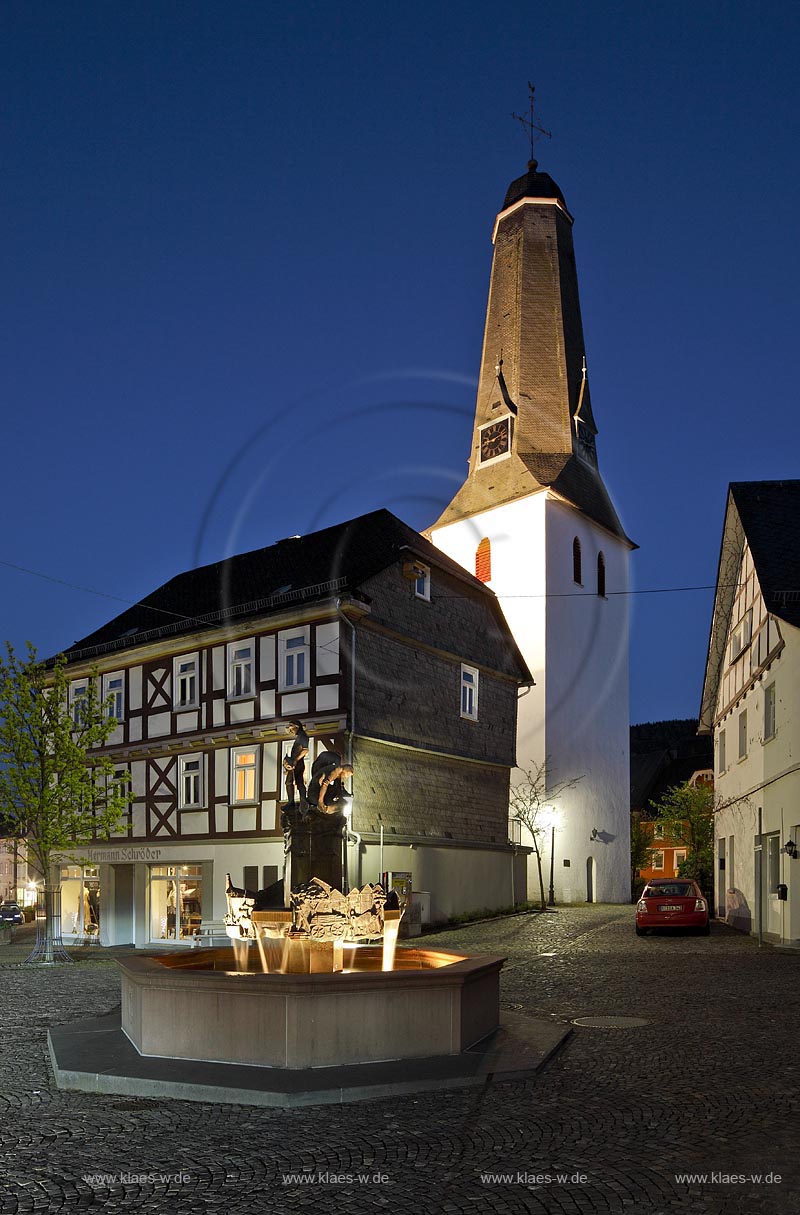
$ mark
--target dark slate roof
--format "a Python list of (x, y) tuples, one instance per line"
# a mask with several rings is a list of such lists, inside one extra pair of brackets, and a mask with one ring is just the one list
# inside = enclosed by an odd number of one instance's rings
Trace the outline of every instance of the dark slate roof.
[(627, 542), (634, 548), (638, 547), (625, 533), (598, 469), (575, 455), (554, 455), (543, 453), (539, 454), (527, 454), (522, 457), (532, 474), (540, 484), (548, 486), (561, 495), (600, 525)]
[(800, 627), (800, 480), (731, 483), (730, 491), (750, 547), (756, 572), (767, 611), (795, 627)]
[(472, 585), (475, 594), (486, 596), (523, 679), (530, 677), (493, 592), (388, 510), (382, 509), (308, 535), (284, 539), (272, 545), (179, 574), (96, 631), (78, 641), (64, 653), (72, 661), (215, 625), (228, 620), (242, 619), (295, 605), (359, 592), (366, 580), (403, 558), (407, 549), (427, 564), (443, 569)]
[(531, 161), (527, 172), (511, 183), (506, 193), (502, 209), (503, 211), (524, 197), (558, 198), (566, 209), (563, 193), (549, 174), (537, 172), (537, 162)]

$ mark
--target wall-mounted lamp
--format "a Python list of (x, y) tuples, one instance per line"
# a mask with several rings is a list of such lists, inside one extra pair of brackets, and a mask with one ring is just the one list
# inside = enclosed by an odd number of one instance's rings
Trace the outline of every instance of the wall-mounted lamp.
[(792, 859), (796, 859), (798, 852), (798, 845), (794, 840), (790, 839), (785, 843), (785, 853)]

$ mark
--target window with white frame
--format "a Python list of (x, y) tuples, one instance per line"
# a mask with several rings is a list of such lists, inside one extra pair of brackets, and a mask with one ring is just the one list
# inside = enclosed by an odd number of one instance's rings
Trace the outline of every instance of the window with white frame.
[(479, 673), (477, 669), (461, 664), (461, 717), (472, 720), (478, 720), (478, 693)]
[(88, 681), (85, 680), (81, 681), (74, 681), (70, 683), (69, 694), (69, 712), (73, 722), (76, 727), (84, 724), (85, 717), (86, 703), (88, 695)]
[(122, 722), (124, 715), (124, 673), (120, 672), (105, 674), (103, 680), (102, 695), (107, 717), (113, 718), (118, 722)]
[(773, 683), (764, 688), (764, 742), (775, 736), (776, 728), (776, 717), (775, 708), (776, 704), (775, 683)]
[(179, 756), (178, 761), (178, 778), (179, 808), (195, 808), (203, 806), (203, 756), (193, 755), (191, 756)]
[(253, 696), (254, 676), (254, 639), (249, 639), (228, 644), (228, 696), (233, 699)]
[(256, 801), (256, 792), (258, 785), (258, 751), (256, 747), (239, 747), (231, 750), (231, 804), (252, 803)]
[(740, 656), (749, 645), (752, 639), (752, 609), (749, 609), (738, 623), (732, 634), (731, 645), (731, 662)]
[(725, 729), (721, 729), (718, 734), (717, 743), (717, 770), (720, 774), (725, 772), (727, 764), (726, 751), (726, 733)]
[(430, 601), (430, 568), (419, 563), (416, 567), (417, 575), (415, 581), (415, 596), (426, 601)]
[(747, 710), (743, 710), (739, 715), (738, 722), (738, 753), (739, 759), (744, 759), (747, 754), (747, 743), (748, 739), (747, 732)]
[(651, 868), (654, 870), (664, 870), (664, 850), (655, 850), (652, 854), (652, 861)]
[(653, 835), (653, 839), (664, 839), (664, 828), (663, 824), (654, 824)]
[(676, 849), (674, 853), (674, 863), (675, 875), (677, 876), (680, 865), (686, 860), (687, 854), (687, 849)]
[(176, 656), (173, 661), (173, 706), (175, 710), (191, 709), (198, 707), (199, 659), (197, 654)]
[(279, 669), (279, 690), (284, 691), (309, 687), (310, 678), (310, 636), (308, 627), (283, 631), (278, 634)]

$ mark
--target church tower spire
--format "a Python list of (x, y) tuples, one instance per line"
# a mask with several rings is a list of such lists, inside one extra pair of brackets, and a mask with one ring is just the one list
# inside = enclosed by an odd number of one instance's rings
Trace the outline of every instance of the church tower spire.
[(620, 536), (625, 535), (598, 471), (595, 437), (597, 433), (586, 370), (585, 351), (572, 232), (573, 220), (558, 184), (531, 159), (525, 173), (509, 185), (492, 236), (494, 249), (468, 479), (434, 526), (441, 527), (475, 513), (549, 487), (602, 526)]

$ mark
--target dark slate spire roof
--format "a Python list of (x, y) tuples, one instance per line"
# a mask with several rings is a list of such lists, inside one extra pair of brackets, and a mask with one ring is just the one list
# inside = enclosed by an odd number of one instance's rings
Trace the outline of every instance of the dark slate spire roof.
[(73, 644), (64, 654), (69, 661), (87, 659), (169, 637), (284, 610), (288, 607), (350, 595), (366, 599), (360, 588), (370, 578), (396, 562), (413, 557), (469, 583), (473, 594), (488, 597), (497, 625), (497, 633), (505, 641), (508, 654), (504, 666), (530, 677), (493, 592), (421, 535), (384, 508), (305, 536), (283, 539), (275, 544), (181, 573), (99, 629)]
[(549, 174), (539, 172), (537, 162), (531, 161), (525, 174), (513, 181), (508, 188), (501, 210), (505, 210), (524, 197), (549, 198), (556, 198), (567, 208), (562, 192)]
[(796, 627), (800, 627), (800, 480), (731, 483), (730, 492), (738, 512), (750, 549), (766, 608), (772, 614)]

